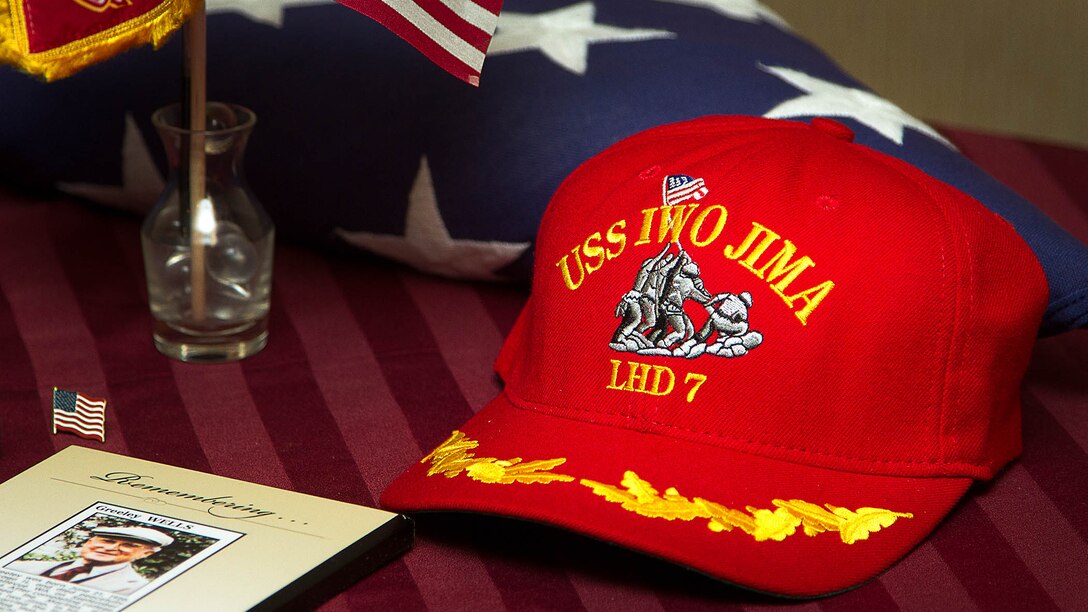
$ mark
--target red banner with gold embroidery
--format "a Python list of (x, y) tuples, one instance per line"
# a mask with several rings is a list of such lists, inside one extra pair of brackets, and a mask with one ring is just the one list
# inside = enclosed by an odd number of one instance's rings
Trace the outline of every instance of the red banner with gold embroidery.
[(14, 64), (27, 71), (51, 79), (61, 78), (137, 45), (150, 43), (157, 47), (189, 17), (196, 0), (0, 0), (0, 62)]

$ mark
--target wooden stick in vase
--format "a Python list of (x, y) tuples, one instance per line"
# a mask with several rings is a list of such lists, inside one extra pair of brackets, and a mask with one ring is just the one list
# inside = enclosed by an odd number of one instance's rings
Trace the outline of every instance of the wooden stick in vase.
[[(199, 225), (208, 212), (201, 210), (201, 204), (206, 196), (205, 171), (206, 89), (206, 19), (205, 4), (203, 0), (196, 1), (193, 14), (185, 27), (184, 47), (185, 51), (184, 65), (186, 86), (185, 100), (188, 111), (187, 121), (191, 136), (188, 158), (188, 177), (183, 177), (189, 184), (189, 201), (180, 203), (188, 208), (189, 237), (191, 249), (191, 276), (190, 281), (192, 318), (197, 322), (204, 321), (206, 308), (206, 288), (205, 239), (207, 230), (201, 231)], [(184, 222), (186, 215), (182, 215), (180, 219)]]

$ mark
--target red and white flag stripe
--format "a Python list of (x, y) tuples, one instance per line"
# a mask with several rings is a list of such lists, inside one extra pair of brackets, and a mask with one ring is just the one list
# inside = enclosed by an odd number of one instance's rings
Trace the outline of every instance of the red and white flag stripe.
[(338, 0), (338, 2), (374, 19), (409, 43), (441, 68), (470, 84), (477, 86), (488, 46), (496, 28), (503, 0)]

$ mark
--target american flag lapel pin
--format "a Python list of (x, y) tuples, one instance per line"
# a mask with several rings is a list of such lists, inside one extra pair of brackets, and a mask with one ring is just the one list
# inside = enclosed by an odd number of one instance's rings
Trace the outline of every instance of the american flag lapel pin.
[(91, 398), (77, 392), (62, 390), (54, 387), (52, 404), (53, 424), (53, 433), (60, 431), (67, 431), (87, 439), (95, 439), (105, 443), (105, 414), (106, 400)]

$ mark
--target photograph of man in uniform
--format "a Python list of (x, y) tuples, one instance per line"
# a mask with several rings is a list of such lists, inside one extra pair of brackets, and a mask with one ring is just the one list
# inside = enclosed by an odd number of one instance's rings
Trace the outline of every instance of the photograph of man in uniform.
[(128, 595), (147, 585), (150, 581), (132, 568), (132, 563), (153, 555), (174, 542), (174, 538), (158, 530), (146, 527), (104, 526), (94, 528), (79, 550), (79, 557), (68, 561), (45, 561), (37, 560), (17, 561), (7, 564), (7, 568), (29, 574), (38, 575), (118, 594)]

